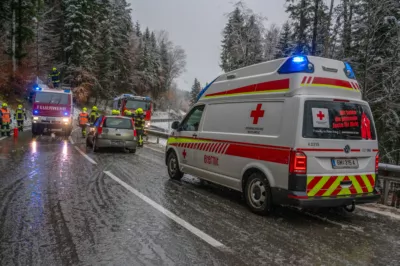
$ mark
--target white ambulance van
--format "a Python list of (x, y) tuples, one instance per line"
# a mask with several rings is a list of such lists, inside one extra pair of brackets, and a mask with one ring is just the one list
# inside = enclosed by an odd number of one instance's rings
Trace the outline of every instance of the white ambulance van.
[(288, 204), (303, 207), (344, 207), (349, 211), (353, 211), (356, 204), (375, 202), (379, 199), (380, 195), (376, 188), (379, 157), (377, 137), (373, 119), (369, 105), (362, 98), (359, 85), (350, 64), (340, 61), (310, 56), (293, 56), (246, 67), (221, 75), (201, 91), (198, 101), (182, 121), (171, 124), (173, 129), (166, 148), (166, 160), (169, 176), (173, 179), (181, 179), (184, 173), (242, 192), (250, 209), (256, 213), (267, 214), (275, 204)]

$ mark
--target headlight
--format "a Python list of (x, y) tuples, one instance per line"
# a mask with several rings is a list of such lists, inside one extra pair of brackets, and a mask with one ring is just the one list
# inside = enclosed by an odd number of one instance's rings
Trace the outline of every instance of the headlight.
[(33, 117), (33, 120), (39, 120), (39, 117)]
[(68, 123), (69, 122), (69, 118), (63, 118), (63, 122)]
[(151, 126), (151, 122), (149, 121), (148, 120), (145, 124), (145, 127), (150, 127)]

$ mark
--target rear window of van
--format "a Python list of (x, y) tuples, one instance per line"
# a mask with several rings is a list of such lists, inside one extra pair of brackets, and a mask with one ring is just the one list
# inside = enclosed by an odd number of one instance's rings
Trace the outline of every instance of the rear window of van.
[(303, 132), (303, 138), (336, 139), (347, 139), (370, 140), (375, 140), (376, 138), (374, 125), (369, 107), (365, 105), (357, 103), (332, 101), (325, 101), (309, 100), (305, 102), (304, 109)]

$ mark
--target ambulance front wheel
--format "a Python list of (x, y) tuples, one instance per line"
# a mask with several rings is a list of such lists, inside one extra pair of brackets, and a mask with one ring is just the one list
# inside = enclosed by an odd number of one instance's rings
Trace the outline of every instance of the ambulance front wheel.
[(272, 203), (271, 188), (269, 183), (267, 179), (263, 173), (259, 172), (253, 172), (249, 177), (246, 183), (244, 193), (245, 198), (246, 202), (249, 207), (254, 213), (262, 215), (266, 215), (270, 213), (272, 209)]
[(183, 173), (180, 171), (178, 159), (176, 154), (174, 151), (170, 151), (167, 158), (168, 173), (171, 179), (175, 180), (179, 180), (183, 177)]

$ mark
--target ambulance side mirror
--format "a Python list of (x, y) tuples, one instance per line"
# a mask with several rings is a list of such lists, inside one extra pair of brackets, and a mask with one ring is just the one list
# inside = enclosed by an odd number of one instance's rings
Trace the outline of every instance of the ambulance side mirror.
[(180, 122), (178, 121), (174, 121), (171, 126), (172, 129), (177, 130), (179, 127)]

